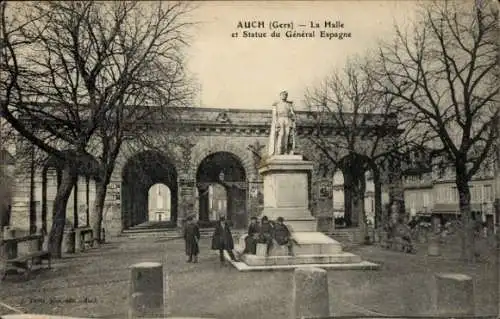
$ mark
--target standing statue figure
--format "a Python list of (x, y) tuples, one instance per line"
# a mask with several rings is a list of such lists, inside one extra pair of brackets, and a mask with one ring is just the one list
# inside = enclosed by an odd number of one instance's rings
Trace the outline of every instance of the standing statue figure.
[(272, 120), (269, 144), (269, 155), (293, 154), (295, 147), (296, 116), (293, 107), (293, 102), (287, 100), (289, 94), (285, 91), (281, 91), (280, 96), (281, 100), (273, 104)]

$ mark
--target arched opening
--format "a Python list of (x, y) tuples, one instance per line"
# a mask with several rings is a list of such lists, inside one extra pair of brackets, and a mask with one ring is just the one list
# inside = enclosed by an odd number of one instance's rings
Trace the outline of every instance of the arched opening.
[(220, 184), (211, 184), (208, 188), (209, 206), (209, 210), (210, 214), (209, 219), (212, 220), (216, 220), (219, 215), (227, 217), (227, 191), (226, 187), (225, 187)]
[(171, 193), (170, 188), (166, 185), (162, 183), (158, 183), (153, 185), (149, 188), (148, 197), (148, 220), (151, 222), (156, 222), (169, 221), (171, 218)]
[(344, 178), (343, 174), (341, 170), (335, 170), (333, 178), (333, 211), (335, 223), (337, 228), (342, 227), (344, 223), (342, 219), (344, 218), (345, 201), (344, 196)]
[(201, 226), (211, 226), (218, 216), (223, 215), (233, 223), (233, 227), (239, 229), (247, 227), (247, 188), (246, 173), (240, 159), (232, 153), (226, 152), (217, 152), (206, 157), (199, 165), (196, 176), (198, 191), (199, 208), (198, 217)]
[(375, 225), (375, 197), (375, 183), (372, 172), (372, 170), (365, 171), (364, 179), (365, 181), (364, 198), (364, 214), (366, 221), (368, 225)]
[[(128, 160), (122, 171), (122, 194), (121, 199), (123, 228), (127, 229), (131, 227), (176, 227), (178, 195), (177, 174), (176, 168), (168, 158), (159, 152), (153, 151), (146, 151), (137, 154)], [(169, 197), (170, 211), (169, 218), (165, 220), (150, 220), (149, 208), (150, 206), (149, 197), (151, 189), (156, 184), (162, 184), (170, 190), (170, 196), (166, 196), (160, 195), (164, 205)]]

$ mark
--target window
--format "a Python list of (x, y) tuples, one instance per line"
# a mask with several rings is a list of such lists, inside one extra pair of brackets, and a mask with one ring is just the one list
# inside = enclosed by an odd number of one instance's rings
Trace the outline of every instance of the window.
[(453, 203), (457, 203), (459, 199), (458, 192), (456, 187), (451, 187), (451, 202)]
[(481, 189), (480, 187), (476, 187), (470, 186), (471, 200), (471, 202), (481, 202)]
[(421, 199), (422, 195), (420, 191), (419, 190), (416, 194), (415, 192), (415, 196), (414, 200), (415, 204), (413, 208), (417, 208), (421, 203)]
[(430, 196), (429, 192), (424, 192), (423, 195), (423, 206), (426, 207), (430, 207)]
[(447, 201), (446, 194), (446, 188), (444, 187), (438, 187), (437, 192), (437, 201), (443, 203)]
[(405, 193), (405, 197), (406, 205), (410, 208), (414, 206), (414, 192), (412, 191), (408, 191)]
[(410, 193), (410, 206), (411, 208), (415, 208), (416, 204), (416, 195), (417, 195), (416, 193), (412, 193), (411, 195)]
[(492, 202), (493, 200), (493, 198), (492, 185), (484, 185), (483, 190), (483, 201), (486, 202)]

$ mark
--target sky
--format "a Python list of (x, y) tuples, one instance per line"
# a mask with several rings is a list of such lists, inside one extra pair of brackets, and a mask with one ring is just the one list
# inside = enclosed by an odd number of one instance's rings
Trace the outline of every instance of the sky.
[[(201, 93), (194, 106), (229, 108), (266, 108), (279, 98), (279, 92), (286, 89), (297, 108), (304, 107), (302, 102), (306, 87), (311, 87), (323, 79), (335, 68), (342, 68), (348, 58), (358, 54), (362, 56), (368, 51), (377, 47), (377, 42), (381, 39), (390, 41), (394, 34), (394, 23), (401, 25), (413, 20), (417, 3), (413, 1), (255, 1), (250, 2), (234, 1), (219, 2), (215, 1), (200, 2), (198, 8), (191, 13), (192, 18), (199, 23), (191, 30), (190, 46), (187, 50), (187, 68), (197, 80)], [(315, 38), (286, 38), (284, 32), (290, 29), (280, 29), (281, 38), (270, 38), (272, 30), (268, 24), (273, 21), (284, 23), (293, 23), (293, 31), (315, 31)], [(263, 21), (266, 27), (261, 29), (237, 29), (238, 21)], [(351, 38), (337, 39), (320, 38), (320, 31), (351, 33)], [(267, 33), (267, 38), (243, 38), (241, 33), (245, 31)], [(324, 29), (325, 21), (340, 22), (344, 24), (344, 29)], [(311, 21), (320, 24), (321, 28), (310, 28)], [(232, 37), (233, 32), (239, 32), (239, 38)], [(300, 27), (301, 23), (307, 27)]]

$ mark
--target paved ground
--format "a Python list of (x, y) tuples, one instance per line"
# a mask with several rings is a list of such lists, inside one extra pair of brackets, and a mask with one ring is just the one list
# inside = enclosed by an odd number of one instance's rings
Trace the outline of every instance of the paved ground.
[[(2, 304), (32, 313), (110, 318), (122, 318), (126, 316), (129, 273), (127, 266), (144, 261), (160, 261), (166, 253), (170, 284), (169, 311), (173, 316), (199, 316), (223, 319), (228, 318), (266, 318), (273, 319), (288, 318), (292, 297), (292, 272), (274, 272), (240, 273), (229, 267), (220, 267), (217, 256), (209, 250), (209, 239), (203, 239), (201, 243), (202, 255), (198, 264), (186, 264), (183, 252), (183, 242), (179, 240), (161, 241), (150, 239), (121, 239), (90, 251), (56, 261), (52, 271), (40, 271), (30, 282), (23, 282), (15, 276), (8, 277), (0, 286), (0, 314), (13, 313)], [(476, 307), (479, 315), (490, 315), (495, 313), (495, 286), (493, 265), (487, 257), (491, 252), (484, 243), (482, 260), (474, 265), (466, 265), (458, 261), (458, 248), (449, 244), (441, 257), (427, 257), (421, 248), (415, 256), (384, 250), (374, 246), (352, 247), (351, 251), (361, 255), (364, 259), (383, 264), (380, 271), (329, 271), (329, 278), (332, 315), (416, 315), (428, 312), (434, 272), (458, 272), (472, 275), (475, 281)]]

